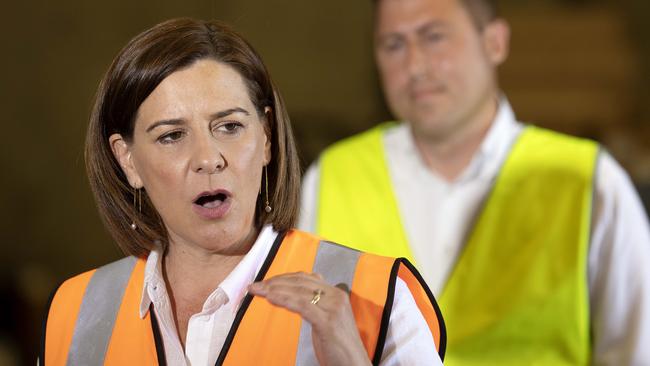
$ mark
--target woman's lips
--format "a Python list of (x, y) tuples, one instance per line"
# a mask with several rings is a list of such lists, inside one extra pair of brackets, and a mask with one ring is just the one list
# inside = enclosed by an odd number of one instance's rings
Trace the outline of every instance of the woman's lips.
[(205, 205), (201, 205), (194, 203), (191, 208), (200, 216), (206, 219), (219, 219), (224, 217), (228, 212), (231, 205), (231, 200), (228, 196), (224, 201), (215, 201)]
[(219, 219), (225, 216), (228, 212), (232, 201), (230, 192), (223, 190), (215, 190), (217, 191), (203, 192), (197, 196), (193, 202), (192, 209), (200, 216), (206, 219)]

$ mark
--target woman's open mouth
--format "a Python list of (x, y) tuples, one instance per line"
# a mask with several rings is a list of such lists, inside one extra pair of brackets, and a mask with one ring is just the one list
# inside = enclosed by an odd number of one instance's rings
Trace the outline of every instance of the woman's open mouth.
[(193, 210), (202, 217), (208, 219), (219, 219), (226, 215), (230, 207), (231, 199), (231, 193), (225, 190), (216, 190), (218, 191), (204, 192), (198, 195), (193, 202)]

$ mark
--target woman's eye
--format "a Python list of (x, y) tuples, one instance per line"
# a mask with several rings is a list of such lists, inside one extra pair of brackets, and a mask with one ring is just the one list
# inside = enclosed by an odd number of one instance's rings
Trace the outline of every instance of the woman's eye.
[(158, 142), (165, 144), (169, 144), (177, 141), (183, 137), (183, 132), (181, 131), (174, 131), (164, 134), (158, 138)]
[(223, 132), (227, 134), (234, 134), (238, 132), (243, 126), (241, 123), (237, 122), (227, 122), (218, 126), (217, 130)]

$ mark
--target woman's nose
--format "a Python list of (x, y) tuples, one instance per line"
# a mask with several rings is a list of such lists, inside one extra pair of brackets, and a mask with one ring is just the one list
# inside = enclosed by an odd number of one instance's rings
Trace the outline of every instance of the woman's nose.
[(196, 142), (195, 144), (192, 165), (193, 170), (198, 173), (213, 174), (223, 170), (228, 166), (227, 161), (221, 150), (216, 142), (208, 138)]

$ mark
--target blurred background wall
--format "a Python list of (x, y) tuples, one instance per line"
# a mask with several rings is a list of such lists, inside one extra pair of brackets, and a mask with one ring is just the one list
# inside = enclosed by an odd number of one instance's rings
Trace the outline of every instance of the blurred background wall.
[[(0, 22), (0, 42), (2, 49), (0, 81), (0, 105), (2, 116), (0, 201), (2, 209), (0, 219), (0, 365), (33, 364), (40, 328), (42, 310), (51, 290), (63, 279), (120, 257), (120, 252), (107, 235), (98, 218), (85, 177), (83, 162), (83, 138), (96, 86), (112, 58), (131, 37), (158, 22), (178, 15), (226, 20), (249, 39), (264, 58), (286, 100), (300, 145), (304, 168), (309, 164), (321, 149), (332, 142), (390, 118), (382, 99), (372, 57), (371, 1), (260, 0), (114, 1), (94, 2), (75, 0), (53, 2), (39, 1), (6, 3), (4, 22)], [(602, 142), (630, 173), (647, 203), (650, 196), (650, 77), (650, 30), (645, 24), (650, 16), (650, 3), (646, 0), (593, 1), (563, 0), (503, 0), (502, 13), (511, 23), (513, 32), (511, 57), (501, 70), (502, 86), (520, 119), (557, 130), (590, 137)]]

